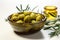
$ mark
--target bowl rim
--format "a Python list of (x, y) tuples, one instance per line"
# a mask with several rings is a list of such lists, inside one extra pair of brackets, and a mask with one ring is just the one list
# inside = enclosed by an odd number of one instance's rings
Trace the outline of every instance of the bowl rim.
[[(38, 24), (42, 22), (45, 22), (47, 18), (46, 17), (46, 16), (40, 13), (33, 12), (33, 13), (40, 14), (43, 16), (44, 16), (44, 18), (38, 22), (36, 23), (28, 23), (31, 24)], [(13, 14), (9, 15), (7, 19), (8, 19), (9, 22), (17, 24), (27, 24), (24, 22), (25, 23), (20, 23), (12, 22), (10, 19), (10, 18), (12, 15)], [(19, 13), (18, 11), (17, 13)], [(29, 11), (28, 10), (28, 12), (29, 12)], [(21, 13), (21, 12), (20, 11), (20, 13)]]

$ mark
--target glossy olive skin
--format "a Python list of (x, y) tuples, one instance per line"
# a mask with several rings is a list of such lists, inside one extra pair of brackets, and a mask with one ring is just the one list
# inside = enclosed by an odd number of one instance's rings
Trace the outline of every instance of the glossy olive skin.
[[(38, 22), (36, 20), (32, 20), (31, 23), (30, 22), (21, 22), (21, 23), (17, 23), (10, 20), (11, 19), (11, 15), (8, 17), (9, 22), (11, 25), (14, 31), (16, 31), (16, 32), (27, 32), (31, 30), (39, 30), (43, 28), (46, 21), (46, 17), (45, 16), (41, 14), (43, 16), (45, 17), (43, 18), (39, 21)], [(23, 20), (26, 20), (26, 19), (23, 19)], [(26, 16), (24, 18), (26, 18)], [(28, 18), (29, 16), (27, 16)], [(37, 13), (38, 14), (38, 13)], [(29, 15), (30, 15), (30, 14)], [(38, 19), (38, 18), (37, 19)], [(29, 20), (30, 20), (30, 19)], [(21, 21), (21, 20), (20, 20)], [(28, 21), (28, 20), (27, 20)]]

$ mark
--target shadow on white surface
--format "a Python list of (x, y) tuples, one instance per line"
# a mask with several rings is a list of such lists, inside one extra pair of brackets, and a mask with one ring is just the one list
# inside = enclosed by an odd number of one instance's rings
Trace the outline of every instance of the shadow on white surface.
[(41, 31), (38, 32), (33, 34), (27, 35), (18, 35), (17, 33), (18, 36), (29, 39), (44, 39), (44, 37)]

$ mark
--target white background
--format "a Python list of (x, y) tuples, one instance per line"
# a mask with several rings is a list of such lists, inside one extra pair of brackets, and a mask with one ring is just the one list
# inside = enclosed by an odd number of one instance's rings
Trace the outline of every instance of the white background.
[[(42, 31), (42, 35), (41, 32), (27, 36), (22, 37), (15, 34), (12, 29), (10, 25), (9, 26), (8, 22), (5, 22), (5, 18), (12, 13), (17, 12), (16, 6), (19, 6), (21, 3), (23, 6), (24, 9), (26, 5), (29, 4), (31, 8), (31, 9), (36, 6), (39, 6), (37, 7), (41, 10), (40, 11), (42, 10), (43, 11), (44, 6), (48, 6), (46, 5), (51, 6), (49, 5), (53, 6), (51, 5), (56, 6), (57, 6), (58, 9), (57, 10), (59, 15), (60, 11), (60, 0), (0, 0), (0, 40), (59, 40), (59, 38), (57, 37), (49, 38), (48, 33), (46, 31), (40, 30)], [(41, 36), (44, 35), (44, 38)], [(39, 37), (40, 37), (40, 38), (39, 39)]]

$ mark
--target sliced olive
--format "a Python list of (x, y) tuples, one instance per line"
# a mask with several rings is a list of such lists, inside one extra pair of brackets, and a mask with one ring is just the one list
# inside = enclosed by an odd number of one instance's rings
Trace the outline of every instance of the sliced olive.
[(15, 22), (17, 23), (23, 23), (23, 21), (22, 20), (18, 20), (18, 21)]

